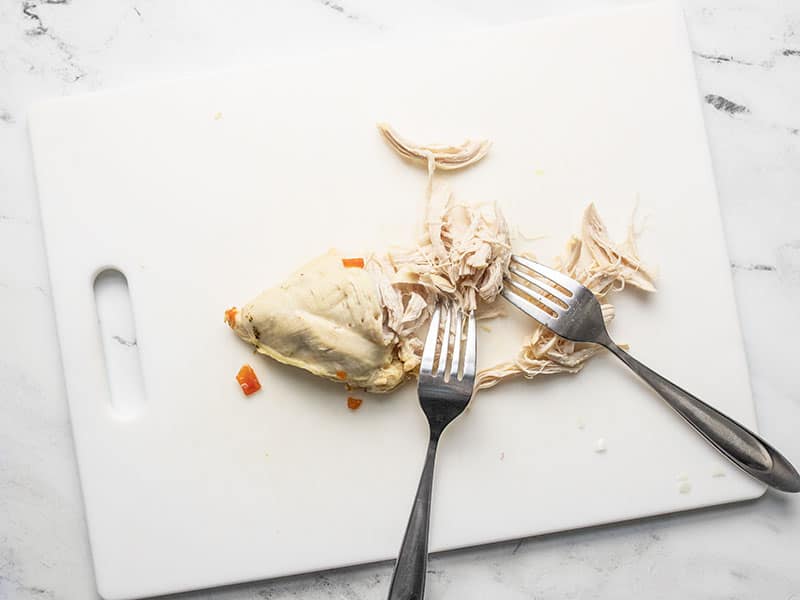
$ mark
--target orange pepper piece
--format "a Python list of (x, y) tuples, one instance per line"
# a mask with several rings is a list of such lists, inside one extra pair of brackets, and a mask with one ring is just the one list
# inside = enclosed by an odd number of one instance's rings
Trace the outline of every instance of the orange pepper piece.
[(352, 397), (348, 397), (347, 400), (347, 405), (349, 409), (353, 410), (357, 410), (362, 404), (363, 400), (358, 398)]
[(335, 372), (336, 377), (341, 380), (345, 380), (347, 377), (347, 373), (344, 371), (340, 371), (342, 370)]
[(261, 389), (260, 383), (255, 373), (250, 365), (246, 364), (241, 367), (241, 368), (236, 376), (236, 379), (245, 395), (248, 396), (256, 392)]
[(359, 258), (343, 258), (342, 263), (345, 268), (364, 268), (365, 262), (363, 258), (357, 257)]
[(225, 322), (232, 328), (234, 327), (237, 313), (238, 313), (238, 310), (235, 306), (225, 311)]

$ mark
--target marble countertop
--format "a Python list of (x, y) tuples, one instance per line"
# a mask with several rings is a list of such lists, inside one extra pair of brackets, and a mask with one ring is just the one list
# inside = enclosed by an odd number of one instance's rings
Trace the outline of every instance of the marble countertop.
[[(153, 0), (1, 0), (0, 5), (0, 257), (0, 568), (0, 599), (90, 599), (96, 596), (57, 343), (26, 126), (26, 110), (36, 100), (256, 62), (277, 54), (302, 53), (387, 39), (414, 40), (439, 33), (629, 2), (558, 0), (477, 2), (408, 0), (398, 3), (357, 0), (304, 0), (172, 3)], [(713, 160), (761, 432), (797, 462), (800, 458), (800, 388), (794, 379), (794, 339), (800, 337), (800, 25), (800, 4), (751, 0), (685, 0), (685, 6)], [(429, 597), (439, 599), (698, 598), (800, 600), (800, 498), (770, 492), (758, 501), (433, 556), (429, 568)], [(391, 567), (385, 564), (188, 594), (181, 598), (282, 600), (290, 598), (360, 600), (385, 598)]]

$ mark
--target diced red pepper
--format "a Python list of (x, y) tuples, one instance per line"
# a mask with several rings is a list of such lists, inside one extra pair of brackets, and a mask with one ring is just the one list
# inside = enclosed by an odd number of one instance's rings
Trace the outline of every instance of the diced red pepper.
[(237, 307), (233, 307), (225, 311), (225, 322), (232, 328), (235, 326), (236, 318), (238, 311)]
[(345, 268), (364, 268), (365, 262), (363, 258), (358, 257), (356, 258), (343, 258), (342, 263)]
[(348, 397), (347, 400), (347, 405), (349, 409), (353, 410), (357, 410), (362, 404), (363, 400), (358, 398), (352, 397)]
[(236, 376), (236, 379), (245, 395), (249, 396), (261, 389), (260, 383), (255, 373), (250, 365), (246, 364), (241, 367), (241, 368)]
[(347, 373), (344, 371), (338, 370), (335, 374), (338, 379), (343, 380), (347, 379)]

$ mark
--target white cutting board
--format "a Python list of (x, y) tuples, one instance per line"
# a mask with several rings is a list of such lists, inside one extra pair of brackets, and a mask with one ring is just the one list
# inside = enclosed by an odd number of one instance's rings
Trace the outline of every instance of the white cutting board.
[[(167, 84), (56, 100), (35, 108), (30, 123), (59, 334), (99, 591), (106, 599), (128, 598), (389, 559), (399, 547), (424, 453), (427, 432), (411, 383), (392, 396), (365, 396), (361, 410), (349, 411), (342, 387), (256, 356), (223, 325), (222, 311), (279, 281), (303, 262), (333, 246), (352, 256), (411, 240), (424, 193), (424, 172), (399, 159), (379, 136), (374, 123), (384, 119), (415, 140), (448, 142), (485, 135), (495, 144), (483, 163), (448, 178), (463, 201), (497, 200), (520, 231), (550, 237), (517, 245), (550, 259), (577, 228), (584, 205), (593, 200), (617, 237), (623, 238), (637, 200), (646, 224), (641, 240), (642, 254), (660, 270), (658, 295), (621, 294), (612, 334), (637, 356), (748, 426), (754, 426), (754, 412), (685, 27), (674, 6), (657, 5), (583, 17), (550, 19), (424, 45), (309, 58)], [(432, 519), (431, 550), (441, 550), (753, 498), (763, 491), (707, 446), (621, 365), (602, 355), (580, 374), (512, 382), (480, 395), (469, 413), (448, 430), (441, 446)], [(140, 355), (145, 398), (133, 411), (113, 408), (109, 383), (93, 293), (93, 276), (109, 265), (121, 270), (129, 281), (138, 345), (123, 349)], [(529, 324), (519, 313), (480, 338), (481, 364), (512, 356)], [(241, 394), (233, 375), (245, 361), (254, 364), (264, 389), (248, 399)], [(608, 444), (605, 453), (594, 452), (599, 437)]]

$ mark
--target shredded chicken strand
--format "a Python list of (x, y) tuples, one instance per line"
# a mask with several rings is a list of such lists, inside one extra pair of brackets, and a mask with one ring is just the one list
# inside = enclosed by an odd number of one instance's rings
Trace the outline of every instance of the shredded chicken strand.
[(385, 123), (378, 123), (378, 128), (387, 141), (398, 154), (412, 160), (422, 161), (426, 164), (431, 174), (435, 168), (446, 170), (453, 170), (462, 168), (479, 161), (485, 156), (492, 144), (487, 140), (466, 140), (461, 144), (456, 146), (439, 144), (418, 145), (402, 137), (389, 125)]

